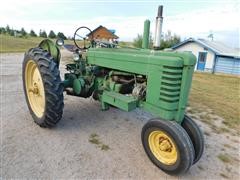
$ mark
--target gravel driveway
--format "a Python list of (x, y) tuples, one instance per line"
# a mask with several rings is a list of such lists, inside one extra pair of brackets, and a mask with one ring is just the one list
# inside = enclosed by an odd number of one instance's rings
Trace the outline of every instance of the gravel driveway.
[[(18, 54), (0, 54), (1, 72), (0, 76), (1, 88), (0, 110), (1, 120), (1, 177), (5, 179), (14, 178), (35, 178), (50, 179), (57, 178), (106, 179), (224, 179), (225, 177), (220, 173), (226, 173), (226, 176), (235, 179), (239, 177), (239, 166), (235, 166), (227, 165), (232, 170), (227, 170), (226, 165), (217, 158), (216, 154), (221, 151), (221, 146), (224, 142), (217, 141), (228, 141), (225, 135), (213, 135), (206, 137), (206, 150), (201, 160), (196, 165), (192, 166), (188, 173), (179, 177), (168, 176), (152, 164), (146, 155), (143, 149), (140, 138), (141, 128), (151, 116), (145, 113), (140, 110), (136, 110), (128, 113), (114, 108), (104, 112), (100, 110), (100, 104), (92, 99), (86, 99), (75, 97), (65, 95), (65, 104), (63, 118), (55, 128), (49, 129), (45, 129), (41, 128), (34, 123), (28, 111), (23, 92), (21, 76), (23, 53)], [(237, 143), (236, 146), (240, 144), (236, 137), (230, 137), (229, 141)], [(201, 122), (197, 121), (204, 129), (210, 131), (208, 127)], [(237, 151), (235, 155), (239, 155)]]

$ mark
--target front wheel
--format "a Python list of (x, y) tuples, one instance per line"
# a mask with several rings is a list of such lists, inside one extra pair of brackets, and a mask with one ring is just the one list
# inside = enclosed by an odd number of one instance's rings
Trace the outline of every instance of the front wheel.
[(57, 65), (54, 61), (50, 54), (46, 51), (40, 48), (33, 48), (28, 51), (24, 56), (22, 77), (23, 77), (23, 85), (25, 96), (29, 110), (35, 122), (42, 127), (52, 127), (61, 119), (63, 111), (63, 85), (60, 78), (60, 73)]
[(146, 123), (142, 129), (142, 135), (141, 133), (142, 143), (145, 151), (152, 162), (157, 166), (164, 171), (169, 174), (174, 175), (180, 174), (186, 172), (190, 168), (193, 163), (194, 157), (194, 148), (192, 143), (188, 135), (184, 129), (180, 125), (175, 122), (170, 121), (166, 121), (158, 119), (152, 119)]
[(181, 125), (185, 130), (189, 136), (193, 144), (195, 152), (195, 158), (193, 164), (194, 164), (199, 161), (202, 156), (202, 155), (204, 151), (204, 137), (202, 132), (198, 125), (192, 120), (189, 116), (185, 115), (183, 121)]

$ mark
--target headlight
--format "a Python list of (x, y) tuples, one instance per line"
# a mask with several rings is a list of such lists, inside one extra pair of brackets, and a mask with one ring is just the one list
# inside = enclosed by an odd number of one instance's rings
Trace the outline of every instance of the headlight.
[(80, 58), (78, 53), (73, 53), (73, 59), (74, 61), (78, 61)]
[(58, 39), (57, 38), (56, 43), (58, 46), (63, 46), (64, 44), (64, 40), (62, 39)]

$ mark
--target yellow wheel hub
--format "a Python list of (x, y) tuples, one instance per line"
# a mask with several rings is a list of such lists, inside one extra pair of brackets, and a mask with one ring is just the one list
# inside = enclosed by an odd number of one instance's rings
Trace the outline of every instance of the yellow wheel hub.
[(162, 131), (158, 130), (150, 133), (148, 140), (150, 149), (154, 156), (162, 163), (166, 165), (173, 165), (177, 160), (178, 153), (177, 152), (176, 146), (172, 139), (165, 133)]
[(45, 108), (45, 95), (43, 83), (42, 78), (37, 65), (33, 60), (29, 60), (31, 61), (28, 61), (25, 69), (25, 84), (28, 100), (32, 110), (35, 114), (37, 117), (41, 118), (43, 115)]

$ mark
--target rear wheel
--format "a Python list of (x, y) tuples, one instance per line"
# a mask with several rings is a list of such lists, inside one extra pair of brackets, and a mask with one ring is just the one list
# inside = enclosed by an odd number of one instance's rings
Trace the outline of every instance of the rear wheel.
[(143, 126), (142, 133), (142, 143), (146, 153), (152, 162), (157, 166), (164, 171), (169, 174), (180, 174), (186, 172), (191, 166), (193, 162), (194, 156), (194, 149), (191, 141), (189, 137), (185, 131), (180, 125), (176, 123), (171, 121), (167, 121), (156, 119), (152, 119)]
[(42, 127), (52, 127), (61, 119), (63, 111), (63, 85), (60, 78), (60, 75), (57, 64), (54, 61), (50, 54), (46, 51), (40, 48), (33, 48), (28, 51), (25, 55), (23, 63), (23, 70), (22, 74), (23, 78), (23, 83), (24, 91), (28, 107), (33, 118), (36, 123)]
[(198, 162), (202, 155), (204, 150), (204, 137), (202, 132), (199, 127), (189, 116), (185, 115), (184, 120), (183, 118), (182, 126), (188, 134), (193, 144), (195, 151), (195, 156), (193, 164), (196, 164), (194, 163)]

